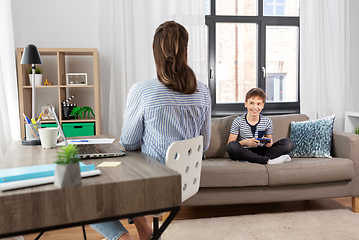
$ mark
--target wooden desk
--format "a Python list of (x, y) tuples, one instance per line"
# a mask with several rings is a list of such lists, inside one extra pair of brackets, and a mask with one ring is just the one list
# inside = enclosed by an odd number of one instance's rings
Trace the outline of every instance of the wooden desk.
[[(165, 228), (178, 212), (181, 204), (181, 175), (138, 151), (136, 152), (127, 152), (126, 156), (114, 158), (93, 159), (81, 161), (86, 164), (95, 164), (96, 166), (105, 161), (121, 161), (120, 166), (113, 168), (100, 168), (101, 175), (82, 179), (82, 186), (60, 189), (51, 184), (4, 192), (0, 192), (0, 238), (10, 236), (30, 233), (111, 220), (138, 216), (161, 212), (172, 211), (170, 219), (166, 224)], [(53, 163), (58, 149), (43, 149), (39, 146), (25, 146), (13, 141), (0, 165), (0, 169)], [(155, 234), (153, 239), (157, 239), (163, 231)]]

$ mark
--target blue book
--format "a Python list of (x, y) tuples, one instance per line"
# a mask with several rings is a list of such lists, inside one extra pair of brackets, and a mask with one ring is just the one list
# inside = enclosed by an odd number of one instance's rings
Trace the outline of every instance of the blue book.
[[(23, 167), (13, 168), (4, 169), (0, 169), (0, 183), (10, 182), (14, 181), (25, 180), (29, 179), (45, 177), (54, 176), (54, 172), (56, 164), (46, 164), (44, 165), (40, 165)], [(80, 172), (95, 170), (95, 166), (94, 164), (86, 165), (84, 163), (80, 162)]]

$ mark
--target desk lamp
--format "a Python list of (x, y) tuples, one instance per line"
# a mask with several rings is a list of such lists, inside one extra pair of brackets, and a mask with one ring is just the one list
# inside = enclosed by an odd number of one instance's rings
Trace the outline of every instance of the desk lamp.
[(36, 119), (35, 112), (35, 71), (36, 67), (35, 64), (42, 64), (42, 59), (41, 61), (40, 55), (38, 51), (36, 46), (32, 44), (30, 44), (25, 47), (20, 64), (32, 64), (32, 81), (31, 79), (32, 85), (32, 118), (35, 119)]

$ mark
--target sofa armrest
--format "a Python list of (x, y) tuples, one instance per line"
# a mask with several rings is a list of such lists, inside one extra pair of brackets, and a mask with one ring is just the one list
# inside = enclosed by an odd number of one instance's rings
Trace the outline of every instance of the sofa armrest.
[(352, 133), (348, 133), (344, 132), (334, 131), (333, 136), (332, 150), (332, 154), (334, 157), (347, 158), (351, 159), (357, 163), (359, 168), (359, 135)]
[(355, 176), (353, 180), (352, 178), (352, 196), (359, 196), (359, 135), (352, 133), (350, 133), (334, 131), (333, 135), (332, 152), (333, 157), (347, 158), (352, 160), (354, 162), (355, 172)]

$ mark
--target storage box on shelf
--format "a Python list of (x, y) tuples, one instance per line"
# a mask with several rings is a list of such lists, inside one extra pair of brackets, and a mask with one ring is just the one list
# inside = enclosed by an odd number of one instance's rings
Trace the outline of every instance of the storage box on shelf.
[(41, 123), (41, 128), (44, 128), (57, 127), (57, 124), (55, 123)]
[(90, 136), (95, 135), (94, 130), (94, 123), (92, 122), (89, 122), (85, 123), (65, 123), (62, 125), (64, 133), (66, 137), (71, 137), (86, 136)]
[[(40, 66), (43, 70), (43, 82), (41, 86), (35, 86), (36, 98), (35, 114), (39, 116), (41, 112), (41, 107), (50, 104), (54, 105), (61, 124), (76, 124), (76, 126), (84, 126), (86, 130), (86, 135), (90, 132), (97, 135), (101, 135), (101, 117), (100, 90), (99, 67), (99, 55), (97, 49), (91, 48), (37, 48), (44, 63)], [(28, 75), (28, 70), (31, 65), (21, 65), (20, 63), (24, 48), (17, 48), (17, 55), (18, 78), (19, 98), (19, 111), (21, 117), (24, 112), (26, 116), (31, 116), (31, 101), (32, 97), (31, 88)], [(78, 106), (90, 106), (94, 112), (95, 117), (79, 119), (64, 119), (63, 116), (62, 102), (72, 95), (76, 95), (75, 100)], [(72, 85), (67, 85), (66, 80), (66, 73), (77, 73), (87, 73), (87, 80), (86, 84)], [(20, 117), (21, 125), (21, 138), (25, 137), (24, 119)], [(48, 120), (43, 125), (54, 123), (54, 121)], [(53, 85), (43, 85), (46, 80)], [(92, 131), (88, 129), (88, 123), (93, 127)]]

